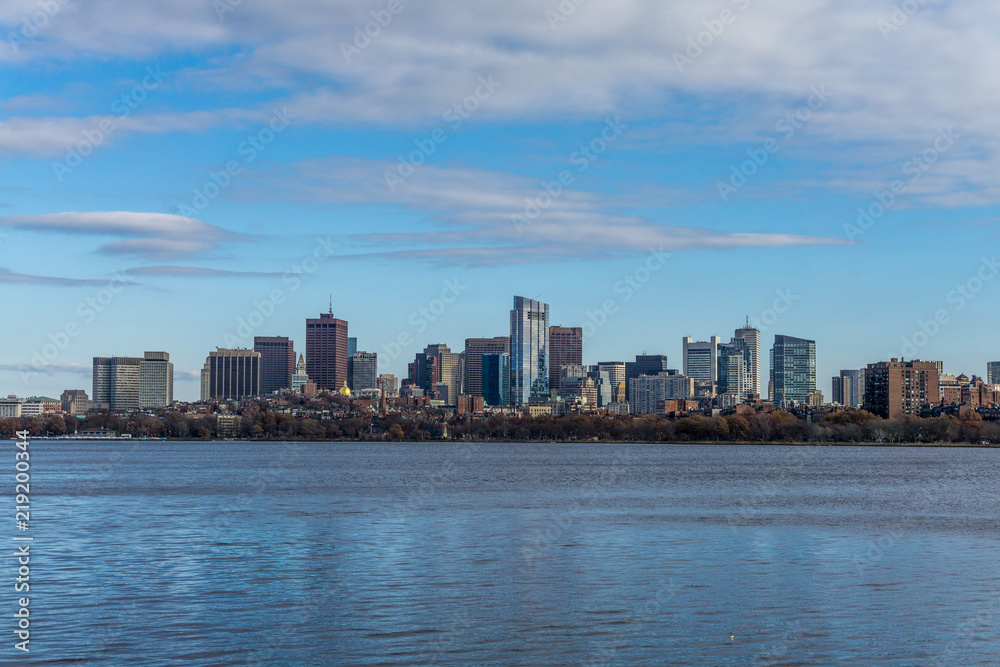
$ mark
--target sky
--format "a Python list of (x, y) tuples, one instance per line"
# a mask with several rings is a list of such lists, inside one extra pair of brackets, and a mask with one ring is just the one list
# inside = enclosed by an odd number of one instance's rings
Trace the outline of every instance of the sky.
[(984, 375), (987, 361), (1000, 358), (995, 341), (1000, 324), (997, 237), (1000, 161), (999, 5), (987, 2), (762, 0), (652, 2), (639, 0), (275, 2), (248, 0), (6, 0), (0, 7), (0, 280), (8, 324), (0, 356), (0, 394), (57, 396), (66, 388), (91, 389), (91, 358), (166, 350), (175, 364), (175, 398), (198, 399), (198, 370), (216, 347), (251, 347), (253, 335), (288, 335), (304, 353), (305, 319), (333, 308), (364, 350), (379, 353), (379, 370), (403, 376), (413, 355), (434, 342), (461, 351), (465, 338), (506, 335), (514, 294), (549, 302), (553, 325), (585, 326), (584, 363), (630, 359), (641, 353), (666, 354), (681, 369), (681, 337), (728, 337), (749, 318), (761, 329), (765, 360), (775, 333), (816, 340), (819, 387), (829, 400), (831, 375), (891, 357), (943, 360), (947, 372)]

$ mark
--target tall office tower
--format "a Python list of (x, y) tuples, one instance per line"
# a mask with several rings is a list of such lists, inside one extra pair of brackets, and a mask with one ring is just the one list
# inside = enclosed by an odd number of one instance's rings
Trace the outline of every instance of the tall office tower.
[(790, 407), (801, 404), (808, 404), (813, 392), (816, 388), (816, 350), (815, 341), (776, 334), (774, 344), (770, 352), (770, 378), (773, 383), (772, 400), (782, 407)]
[(352, 376), (353, 384), (349, 384), (350, 389), (355, 392), (367, 389), (374, 389), (378, 388), (377, 381), (377, 354), (361, 351), (352, 354), (351, 360), (353, 371)]
[(282, 389), (288, 389), (291, 385), (291, 376), (296, 373), (296, 359), (293, 342), (288, 337), (282, 336), (269, 337), (257, 336), (254, 340), (253, 349), (261, 354), (261, 393), (265, 395), (274, 393)]
[(701, 341), (697, 342), (690, 337), (682, 338), (683, 350), (683, 374), (697, 381), (709, 381), (714, 384), (718, 382), (718, 371), (717, 367), (718, 347), (721, 343), (721, 338), (713, 335), (708, 342)]
[(509, 335), (491, 338), (472, 338), (466, 339), (465, 344), (464, 376), (465, 394), (473, 396), (484, 396), (482, 389), (482, 374), (481, 367), (483, 354), (510, 354), (510, 340)]
[(508, 353), (491, 353), (483, 355), (481, 367), (482, 371), (481, 380), (482, 395), (485, 404), (492, 406), (510, 406), (510, 379), (511, 359)]
[(300, 354), (296, 367), (296, 372), (291, 376), (290, 383), (290, 388), (293, 393), (303, 393), (305, 385), (310, 382), (310, 381), (307, 371), (307, 367), (302, 354)]
[(395, 397), (398, 393), (398, 378), (393, 374), (382, 374), (378, 376), (378, 385), (387, 397)]
[(121, 410), (131, 410), (139, 408), (139, 381), (141, 358), (133, 357), (93, 357), (93, 402), (114, 411)]
[(107, 406), (109, 410), (124, 410), (145, 409), (169, 406), (173, 401), (173, 364), (169, 362), (169, 355), (165, 352), (146, 352), (143, 358), (133, 357), (93, 357), (93, 404)]
[(857, 408), (864, 404), (865, 384), (865, 369), (858, 370), (841, 370), (839, 375), (833, 377), (833, 385), (832, 401), (847, 407)]
[(625, 382), (625, 375), (626, 367), (625, 362), (600, 362), (597, 365), (599, 371), (607, 371), (610, 383), (613, 391), (620, 383)]
[(935, 362), (918, 360), (906, 362), (893, 358), (888, 362), (881, 362), (867, 365), (865, 372), (866, 389), (864, 406), (867, 411), (887, 419), (908, 415), (920, 416), (921, 408), (939, 403), (940, 396), (938, 367)]
[(996, 361), (987, 363), (987, 373), (986, 375), (988, 384), (1000, 384), (1000, 361)]
[(566, 365), (577, 366), (582, 366), (583, 327), (571, 327), (549, 326), (549, 390), (558, 390), (561, 377), (561, 367)]
[(631, 380), (639, 377), (643, 375), (654, 376), (668, 371), (668, 360), (666, 355), (637, 355), (634, 362), (625, 362), (626, 399), (631, 400)]
[(434, 357), (437, 361), (438, 375), (438, 382), (448, 385), (448, 398), (444, 399), (447, 405), (454, 405), (458, 396), (461, 385), (461, 379), (459, 359), (459, 354), (451, 352), (449, 346), (442, 344), (435, 344), (426, 346), (423, 354)]
[(739, 339), (734, 337), (731, 342), (718, 345), (717, 375), (718, 379), (717, 386), (718, 394), (734, 394), (740, 399), (745, 399), (749, 393), (757, 391), (753, 384), (751, 368), (752, 364), (752, 352), (745, 339)]
[(352, 356), (357, 350), (357, 337), (348, 337), (348, 357)]
[(763, 395), (761, 368), (761, 334), (759, 330), (751, 326), (748, 318), (745, 326), (736, 330), (734, 338), (744, 342), (749, 352), (749, 371), (750, 375), (751, 391)]
[(513, 308), (510, 312), (511, 369), (510, 374), (510, 400), (513, 405), (525, 405), (535, 401), (545, 401), (549, 399), (549, 308), (548, 304), (515, 295)]
[(440, 381), (440, 372), (437, 358), (431, 355), (424, 353), (416, 353), (414, 361), (408, 364), (408, 379), (410, 384), (424, 390), (426, 394), (433, 395), (436, 386)]
[(334, 318), (332, 310), (328, 313), (323, 313), (317, 318), (306, 319), (306, 352), (307, 372), (312, 382), (315, 382), (319, 391), (338, 391), (347, 382), (348, 368), (348, 322)]
[(146, 351), (139, 365), (139, 408), (146, 409), (170, 406), (173, 402), (173, 381), (174, 369), (167, 352), (159, 351), (150, 352)]
[(260, 395), (261, 365), (261, 354), (255, 350), (218, 348), (209, 354), (202, 371), (202, 400), (239, 400)]
[[(589, 366), (587, 374), (594, 382), (597, 393), (597, 403), (598, 407), (604, 407), (613, 402), (613, 386), (611, 380), (609, 371), (602, 369), (601, 364)], [(622, 370), (624, 375), (624, 364), (622, 364)]]

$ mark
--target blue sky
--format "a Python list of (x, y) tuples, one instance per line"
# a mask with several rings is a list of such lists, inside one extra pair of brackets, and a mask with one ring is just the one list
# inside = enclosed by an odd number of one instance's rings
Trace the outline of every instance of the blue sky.
[(729, 336), (748, 316), (762, 324), (765, 349), (779, 333), (817, 340), (818, 385), (829, 398), (830, 375), (892, 356), (943, 359), (948, 371), (984, 374), (986, 362), (1000, 357), (994, 341), (1000, 322), (996, 265), (1000, 80), (995, 76), (997, 7), (989, 3), (780, 1), (655, 2), (336, 2), (8, 0), (0, 9), (0, 283), (8, 316), (6, 343), (0, 352), (0, 392), (31, 396), (90, 386), (91, 357), (167, 350), (175, 363), (177, 398), (197, 399), (196, 373), (212, 348), (252, 342), (252, 335), (289, 335), (304, 352), (304, 319), (334, 306), (364, 349), (380, 353), (380, 370), (405, 375), (406, 362), (427, 344), (443, 342), (460, 351), (466, 337), (506, 334), (512, 295), (537, 296), (552, 305), (553, 325), (588, 325), (584, 362), (629, 359), (641, 352), (666, 354), (681, 367), (681, 337)]

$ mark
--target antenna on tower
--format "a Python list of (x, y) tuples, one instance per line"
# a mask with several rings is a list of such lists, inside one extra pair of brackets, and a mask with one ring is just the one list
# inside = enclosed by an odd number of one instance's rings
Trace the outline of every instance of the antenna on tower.
[(330, 295), (329, 308), (329, 313), (332, 317), (333, 314), (332, 305), (332, 294)]

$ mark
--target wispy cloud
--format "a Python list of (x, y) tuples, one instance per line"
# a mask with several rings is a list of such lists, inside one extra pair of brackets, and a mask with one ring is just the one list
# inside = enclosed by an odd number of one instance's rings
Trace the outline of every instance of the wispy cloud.
[(0, 217), (0, 228), (9, 228), (27, 231), (44, 231), (75, 235), (118, 237), (124, 239), (101, 245), (99, 251), (107, 254), (135, 256), (150, 259), (183, 258), (218, 250), (225, 244), (251, 241), (253, 237), (234, 232), (191, 218), (168, 214), (122, 211), (106, 212), (69, 212), (49, 214)]
[[(39, 285), (55, 287), (75, 287), (108, 286), (108, 278), (100, 279), (87, 279), (34, 275), (14, 272), (6, 268), (0, 267), (0, 283), (25, 284)], [(129, 285), (135, 283), (124, 282), (123, 284)]]

